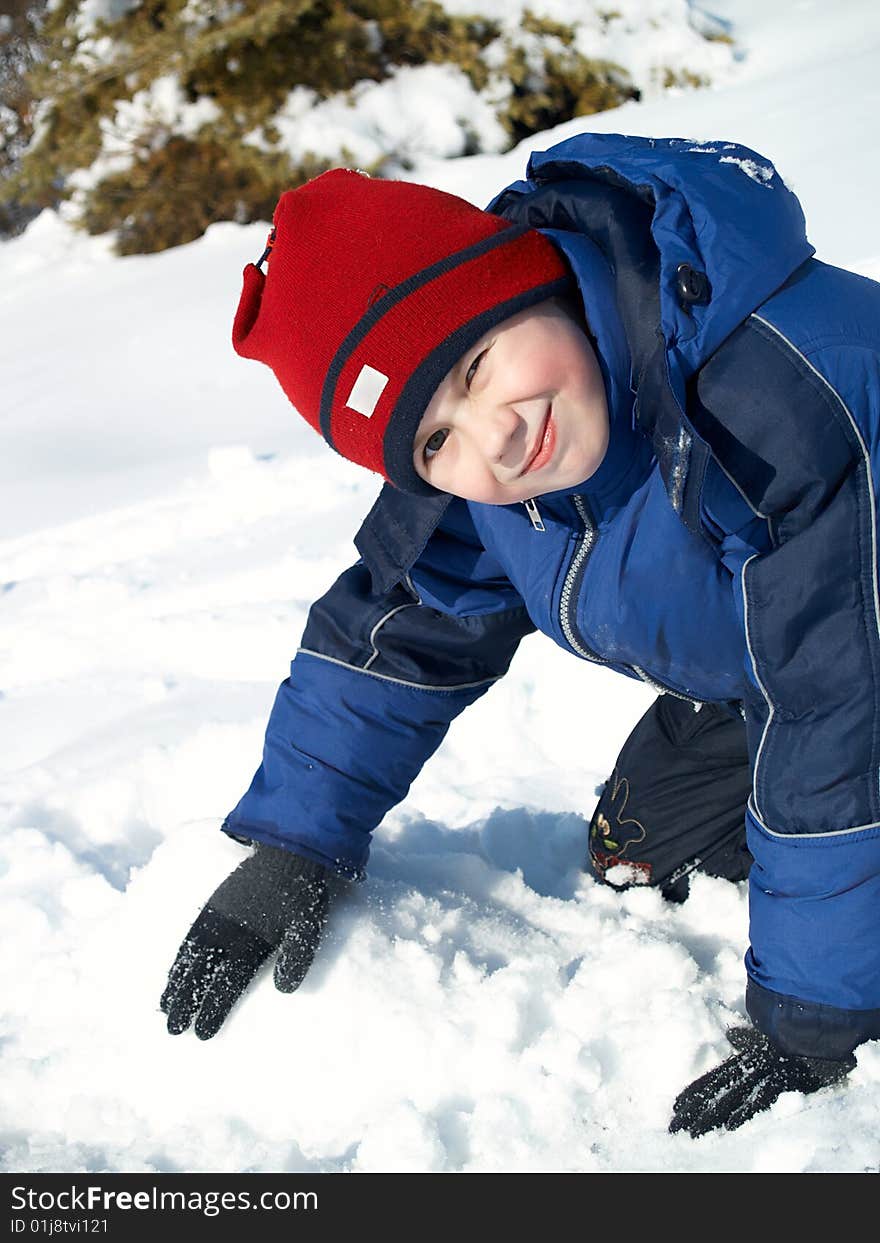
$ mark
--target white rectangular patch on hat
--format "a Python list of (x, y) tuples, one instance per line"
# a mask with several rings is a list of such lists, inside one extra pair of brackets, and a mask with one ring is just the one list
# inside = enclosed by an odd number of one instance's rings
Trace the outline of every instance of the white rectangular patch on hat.
[(368, 365), (364, 365), (361, 370), (353, 386), (346, 402), (346, 406), (369, 418), (374, 412), (383, 391), (388, 382), (389, 377)]

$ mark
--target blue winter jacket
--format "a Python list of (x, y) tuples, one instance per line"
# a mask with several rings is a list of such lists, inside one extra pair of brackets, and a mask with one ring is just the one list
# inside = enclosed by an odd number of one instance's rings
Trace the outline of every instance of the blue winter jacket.
[(539, 530), (523, 505), (491, 506), (448, 498), (412, 498), (385, 487), (356, 540), (361, 557), (313, 607), (289, 677), (280, 687), (267, 729), (263, 760), (250, 788), (223, 825), (231, 834), (290, 848), (351, 877), (363, 874), (373, 830), (400, 800), (459, 712), (504, 674), (520, 639), (537, 627), (571, 653), (693, 700), (726, 703), (745, 717), (753, 776), (746, 826), (751, 854), (747, 1008), (755, 1023), (788, 1052), (840, 1058), (865, 1039), (880, 1037), (880, 648), (875, 481), (880, 470), (880, 285), (812, 258), (800, 205), (767, 159), (735, 144), (583, 134), (531, 157), (525, 179), (503, 190), (489, 209), (545, 232), (565, 255), (579, 289), (606, 387), (613, 434), (598, 473), (577, 487), (538, 498)]

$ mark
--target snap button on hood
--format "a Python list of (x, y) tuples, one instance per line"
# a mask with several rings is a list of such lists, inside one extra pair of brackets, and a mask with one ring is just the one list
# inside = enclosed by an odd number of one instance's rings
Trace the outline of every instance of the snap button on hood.
[(697, 270), (687, 263), (682, 263), (677, 266), (676, 277), (676, 286), (680, 302), (686, 306), (692, 304), (706, 305), (709, 301), (711, 296), (710, 285), (706, 273)]

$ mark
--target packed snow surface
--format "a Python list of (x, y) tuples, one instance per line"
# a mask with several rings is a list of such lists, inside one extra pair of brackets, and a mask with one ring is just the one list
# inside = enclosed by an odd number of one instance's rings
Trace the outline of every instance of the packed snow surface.
[[(228, 339), (243, 264), (261, 253), (266, 226), (215, 225), (201, 241), (154, 257), (114, 259), (105, 239), (85, 239), (47, 212), (20, 238), (0, 246), (2, 408), (0, 600), (3, 839), (0, 849), (3, 1169), (72, 1171), (877, 1171), (880, 1167), (880, 1041), (862, 1046), (848, 1083), (809, 1098), (790, 1093), (739, 1131), (692, 1139), (666, 1132), (675, 1093), (726, 1055), (725, 1027), (744, 1013), (747, 888), (697, 876), (687, 903), (675, 908), (646, 888), (619, 893), (584, 874), (586, 817), (626, 735), (652, 698), (647, 688), (575, 661), (539, 635), (526, 639), (509, 675), (455, 724), (442, 748), (376, 835), (368, 881), (339, 897), (322, 951), (296, 995), (278, 994), (265, 970), (214, 1041), (168, 1036), (157, 1004), (171, 959), (201, 904), (244, 853), (218, 829), (257, 768), (266, 716), (298, 642), (309, 604), (355, 556), (350, 539), (379, 487), (296, 420), (269, 373), (234, 356)], [(880, 279), (880, 154), (874, 117), (880, 114), (880, 9), (870, 0), (769, 5), (753, 0), (718, 0), (711, 13), (729, 24), (743, 51), (737, 75), (715, 89), (664, 98), (562, 126), (512, 153), (422, 164), (411, 174), (482, 204), (523, 170), (527, 153), (584, 129), (743, 142), (774, 162), (802, 200), (819, 257)]]

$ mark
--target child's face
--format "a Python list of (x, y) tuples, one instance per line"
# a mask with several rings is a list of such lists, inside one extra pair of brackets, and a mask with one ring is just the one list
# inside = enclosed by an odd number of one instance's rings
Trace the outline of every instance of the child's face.
[(604, 457), (610, 435), (604, 382), (594, 351), (582, 327), (552, 298), (499, 323), (474, 345), (442, 381), (426, 409), (415, 436), (414, 460), (417, 473), (434, 487), (465, 499), (490, 504), (512, 504), (585, 481), (595, 472)]

